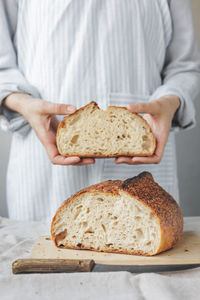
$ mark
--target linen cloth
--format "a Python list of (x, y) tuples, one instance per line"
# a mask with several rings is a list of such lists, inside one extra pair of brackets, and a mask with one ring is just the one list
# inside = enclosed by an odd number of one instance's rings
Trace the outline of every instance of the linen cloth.
[[(127, 300), (131, 299), (138, 300), (155, 300), (159, 299), (166, 300), (183, 300), (198, 299), (200, 292), (200, 267), (188, 270), (172, 272), (134, 274), (127, 272), (80, 273), (64, 274), (23, 274), (13, 275), (11, 269), (12, 262), (16, 259), (28, 256), (39, 235), (50, 235), (50, 224), (42, 222), (34, 222), (16, 221), (0, 217), (0, 296), (1, 300), (21, 299), (36, 299), (47, 300), (64, 299), (85, 299), (90, 300), (97, 299), (118, 299)], [(200, 217), (188, 217), (184, 219), (184, 230), (200, 229)]]
[[(0, 4), (0, 101), (13, 92), (24, 92), (52, 102), (73, 104), (79, 108), (92, 100), (96, 100), (102, 109), (110, 105), (124, 105), (139, 101), (150, 101), (173, 93), (181, 98), (181, 106), (173, 121), (174, 126), (185, 129), (194, 126), (195, 120), (192, 101), (200, 91), (200, 62), (193, 31), (191, 11), (189, 1), (176, 0), (172, 1), (162, 0), (149, 1), (143, 0), (53, 0), (2, 0)], [(174, 133), (170, 134), (163, 159), (160, 165), (137, 166), (115, 165), (112, 159), (104, 160), (96, 160), (96, 165), (79, 167), (69, 166), (65, 167), (51, 165), (44, 148), (27, 122), (22, 116), (1, 106), (0, 127), (4, 130), (11, 130), (13, 134), (7, 178), (7, 201), (10, 218), (25, 220), (47, 220), (52, 217), (61, 202), (82, 188), (109, 179), (125, 179), (136, 175), (145, 170), (152, 173), (156, 181), (179, 201), (175, 154)]]

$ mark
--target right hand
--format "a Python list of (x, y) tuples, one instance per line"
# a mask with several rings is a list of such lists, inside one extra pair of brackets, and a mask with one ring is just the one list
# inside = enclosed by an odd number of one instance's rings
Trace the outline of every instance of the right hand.
[(4, 101), (4, 105), (13, 110), (18, 112), (24, 116), (30, 124), (33, 129), (45, 148), (48, 155), (52, 163), (58, 165), (77, 165), (79, 166), (88, 164), (92, 164), (96, 161), (91, 158), (82, 159), (76, 156), (72, 157), (65, 157), (59, 154), (56, 144), (56, 133), (59, 122), (55, 115), (68, 115), (73, 113), (76, 111), (76, 107), (66, 104), (59, 104), (53, 103), (32, 97), (28, 95), (19, 93), (13, 93), (7, 97)]

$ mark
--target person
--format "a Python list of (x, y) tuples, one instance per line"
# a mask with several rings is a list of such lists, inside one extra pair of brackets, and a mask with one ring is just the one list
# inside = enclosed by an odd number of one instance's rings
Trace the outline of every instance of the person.
[[(72, 194), (84, 187), (109, 179), (123, 179), (135, 176), (143, 170), (150, 171), (157, 182), (178, 200), (178, 187), (174, 133), (178, 129), (188, 129), (195, 125), (195, 112), (192, 102), (200, 91), (200, 60), (193, 29), (191, 10), (189, 1), (175, 0), (162, 0), (148, 1), (128, 0), (124, 1), (114, 0), (60, 0), (50, 1), (28, 0), (1, 0), (0, 5), (0, 90), (1, 109), (0, 127), (13, 133), (7, 177), (7, 198), (9, 217), (24, 220), (49, 220), (54, 214), (59, 205)], [(128, 105), (129, 110), (142, 114), (149, 123), (156, 137), (157, 143), (155, 154), (151, 157), (119, 157), (115, 159), (99, 159), (72, 157), (67, 158), (60, 156), (57, 149), (55, 136), (58, 123), (65, 115), (69, 114), (92, 100), (96, 101), (104, 110), (108, 105)]]

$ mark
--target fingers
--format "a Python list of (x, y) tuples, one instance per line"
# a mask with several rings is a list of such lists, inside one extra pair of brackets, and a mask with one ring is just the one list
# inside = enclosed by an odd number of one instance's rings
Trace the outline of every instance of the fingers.
[(123, 163), (131, 165), (149, 164), (159, 164), (161, 160), (161, 158), (156, 156), (157, 155), (154, 155), (150, 157), (133, 157), (129, 158), (125, 157), (120, 157), (120, 158), (115, 160), (116, 165), (117, 164), (121, 164)]
[(52, 164), (59, 165), (73, 165), (78, 163), (79, 161), (80, 163), (80, 158), (75, 156), (76, 157), (65, 157), (59, 154), (59, 153), (56, 146), (55, 141), (50, 142), (49, 140), (49, 142), (44, 144), (45, 147), (48, 155), (52, 163)]
[(83, 160), (82, 158), (80, 162), (75, 164), (75, 166), (81, 166), (90, 164), (94, 164), (95, 163), (95, 159), (91, 158), (83, 158)]
[(73, 165), (81, 161), (79, 157), (65, 157), (60, 155), (57, 148), (56, 143), (56, 137), (54, 132), (45, 130), (45, 128), (41, 126), (39, 131), (36, 131), (36, 133), (38, 137), (44, 146), (47, 153), (52, 163), (52, 164), (61, 165)]
[(40, 106), (40, 110), (42, 114), (60, 115), (71, 114), (75, 112), (76, 111), (76, 107), (72, 105), (66, 104), (59, 104), (53, 103), (46, 101), (41, 101)]
[(136, 103), (132, 104), (128, 104), (128, 108), (131, 112), (140, 113), (145, 113), (153, 115), (159, 114), (160, 112), (160, 102), (156, 101), (151, 101), (153, 102)]
[(155, 155), (154, 155), (150, 157), (121, 157), (115, 160), (116, 165), (117, 164), (121, 164), (123, 163), (131, 165), (148, 164), (159, 164), (161, 160), (160, 158)]
[(52, 158), (51, 157), (51, 162), (55, 165), (76, 165), (80, 160), (80, 158), (78, 157), (66, 157), (59, 155), (56, 156)]
[(52, 164), (59, 165), (68, 165), (81, 166), (95, 163), (95, 160), (92, 158), (87, 158), (81, 159), (81, 158), (76, 156), (70, 157), (65, 157), (59, 154), (56, 144), (56, 138), (54, 133), (50, 131), (46, 132), (45, 131), (45, 135), (42, 135), (42, 131), (40, 131), (40, 135), (39, 137), (44, 146), (49, 157), (52, 163)]
[(158, 164), (161, 162), (164, 152), (164, 151), (168, 136), (163, 133), (161, 138), (157, 139), (155, 153), (151, 156), (147, 157), (143, 156), (139, 157), (140, 156), (128, 157), (119, 157), (115, 159), (115, 163), (118, 164), (119, 164), (123, 163), (132, 165), (145, 164)]

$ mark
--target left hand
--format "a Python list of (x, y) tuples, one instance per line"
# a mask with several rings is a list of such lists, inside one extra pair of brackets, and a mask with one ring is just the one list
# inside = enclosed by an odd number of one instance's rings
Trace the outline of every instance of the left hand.
[(124, 157), (122, 156), (115, 159), (116, 164), (124, 163), (133, 165), (140, 164), (156, 164), (160, 163), (164, 152), (165, 146), (167, 142), (173, 118), (175, 113), (180, 105), (180, 100), (177, 96), (173, 95), (169, 95), (161, 98), (157, 100), (150, 102), (130, 104), (129, 103), (128, 108), (131, 112), (144, 114), (143, 118), (148, 122), (155, 136), (156, 140), (156, 147), (155, 151), (153, 155), (149, 157)]

